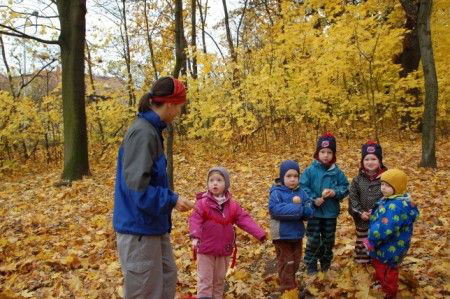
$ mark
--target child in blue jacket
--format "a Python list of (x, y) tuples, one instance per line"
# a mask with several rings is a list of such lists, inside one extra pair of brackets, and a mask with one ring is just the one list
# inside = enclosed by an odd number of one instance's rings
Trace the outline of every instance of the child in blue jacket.
[(319, 138), (317, 144), (313, 162), (304, 172), (301, 176), (300, 185), (313, 200), (315, 206), (315, 210), (312, 218), (308, 220), (306, 236), (308, 237), (305, 253), (305, 262), (308, 274), (315, 274), (318, 270), (318, 261), (320, 261), (321, 271), (326, 271), (330, 268), (333, 256), (332, 250), (335, 243), (335, 236), (337, 220), (340, 210), (340, 203), (348, 194), (348, 188), (349, 184), (346, 177), (336, 164), (336, 138), (330, 133), (326, 133)]
[(297, 288), (295, 277), (297, 271), (301, 260), (302, 248), (302, 240), (305, 230), (303, 221), (313, 215), (313, 208), (312, 201), (304, 191), (299, 188), (299, 177), (300, 171), (298, 163), (292, 160), (286, 160), (280, 166), (280, 177), (275, 180), (275, 184), (270, 188), (269, 205), (271, 234), (276, 251), (277, 259), (277, 266), (281, 292), (288, 290)]
[(376, 203), (376, 207), (370, 217), (369, 235), (367, 245), (372, 262), (375, 268), (374, 280), (380, 284), (387, 298), (395, 298), (398, 288), (398, 266), (408, 251), (413, 231), (413, 225), (419, 214), (418, 208), (411, 200), (409, 194), (406, 193), (407, 177), (405, 173), (398, 169), (389, 169), (381, 175), (381, 191), (384, 197)]

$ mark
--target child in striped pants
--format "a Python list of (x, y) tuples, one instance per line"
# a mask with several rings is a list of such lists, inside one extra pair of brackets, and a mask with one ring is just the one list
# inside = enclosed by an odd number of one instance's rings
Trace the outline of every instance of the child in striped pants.
[(368, 237), (369, 219), (370, 213), (377, 200), (383, 196), (380, 187), (380, 176), (386, 169), (382, 162), (382, 147), (378, 144), (369, 140), (366, 144), (362, 145), (362, 151), (361, 164), (358, 175), (352, 181), (349, 196), (349, 213), (354, 219), (356, 230), (356, 238), (354, 259), (356, 263), (365, 264), (370, 262), (370, 257), (362, 241)]
[(312, 275), (318, 271), (318, 262), (320, 262), (320, 271), (326, 271), (330, 268), (333, 256), (333, 249), (335, 242), (335, 236), (337, 220), (340, 210), (340, 203), (348, 194), (348, 182), (345, 175), (336, 164), (336, 138), (330, 133), (326, 133), (319, 138), (317, 144), (313, 163), (301, 174), (300, 184), (301, 188), (312, 198), (315, 206), (313, 217), (308, 220), (306, 235), (307, 235), (307, 242), (304, 261), (307, 267), (307, 273)]

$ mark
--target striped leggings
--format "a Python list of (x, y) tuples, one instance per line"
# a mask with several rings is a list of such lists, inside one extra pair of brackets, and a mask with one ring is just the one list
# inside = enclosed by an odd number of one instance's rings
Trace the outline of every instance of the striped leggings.
[(307, 234), (307, 243), (305, 253), (305, 264), (307, 265), (309, 273), (317, 271), (317, 262), (320, 261), (321, 269), (323, 271), (327, 271), (330, 267), (333, 256), (332, 250), (335, 243), (335, 236), (337, 220), (336, 218), (312, 218), (308, 220), (306, 236)]
[(368, 263), (370, 262), (370, 258), (368, 254), (368, 252), (363, 243), (364, 239), (368, 238), (368, 229), (367, 229), (356, 227), (356, 233), (355, 254), (355, 262), (360, 263)]

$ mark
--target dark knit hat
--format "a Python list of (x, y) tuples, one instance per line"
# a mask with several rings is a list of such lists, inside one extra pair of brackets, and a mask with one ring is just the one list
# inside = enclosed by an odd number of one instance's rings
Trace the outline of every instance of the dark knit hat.
[(300, 173), (300, 169), (299, 165), (296, 161), (292, 160), (286, 160), (282, 162), (280, 166), (280, 175), (279, 179), (282, 184), (284, 185), (284, 177), (287, 172), (292, 169), (296, 170), (299, 175)]
[(319, 161), (323, 164), (323, 163), (319, 158), (319, 151), (324, 148), (329, 148), (333, 153), (333, 157), (331, 162), (327, 163), (327, 167), (328, 167), (336, 162), (336, 140), (332, 133), (331, 132), (327, 132), (320, 136), (317, 142), (315, 154), (314, 152), (314, 158)]
[(230, 177), (229, 173), (227, 169), (223, 167), (218, 166), (211, 168), (208, 172), (207, 181), (208, 181), (211, 174), (211, 173), (215, 172), (219, 172), (224, 178), (225, 184), (225, 191), (227, 191), (230, 187)]
[(336, 140), (332, 133), (331, 132), (327, 132), (320, 136), (317, 142), (316, 149), (316, 153), (318, 153), (321, 149), (325, 148), (329, 148), (335, 155), (336, 153)]
[(380, 144), (379, 144), (374, 141), (370, 140), (366, 143), (362, 145), (361, 154), (361, 166), (362, 164), (364, 159), (368, 154), (372, 154), (375, 155), (378, 159), (380, 163), (380, 168), (384, 168), (382, 160), (383, 156), (382, 152), (382, 148)]

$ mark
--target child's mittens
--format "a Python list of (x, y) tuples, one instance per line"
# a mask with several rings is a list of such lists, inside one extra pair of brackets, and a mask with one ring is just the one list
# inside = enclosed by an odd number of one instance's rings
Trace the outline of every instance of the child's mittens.
[(368, 239), (369, 238), (365, 238), (363, 241), (363, 243), (366, 248), (369, 252), (374, 250), (374, 246), (372, 245)]

